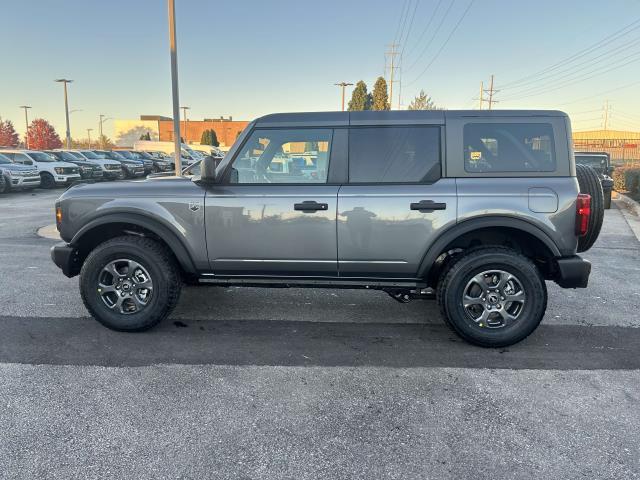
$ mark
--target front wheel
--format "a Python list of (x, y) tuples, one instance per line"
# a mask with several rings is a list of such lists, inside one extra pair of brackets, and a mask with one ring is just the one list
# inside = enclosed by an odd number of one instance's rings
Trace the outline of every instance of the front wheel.
[(131, 236), (123, 236), (106, 241), (94, 249), (85, 261), (80, 274), (80, 290), (83, 301), (90, 314), (103, 325), (113, 330), (130, 332), (147, 330), (156, 325), (169, 315), (178, 302), (182, 283), (179, 271), (175, 261), (166, 248), (150, 238)]
[(5, 178), (1, 171), (0, 173), (0, 194), (4, 193), (8, 191), (9, 191), (9, 183)]
[(55, 179), (50, 173), (44, 172), (42, 173), (41, 174), (41, 185), (43, 188), (50, 189), (54, 188), (56, 184), (55, 183)]
[(612, 191), (610, 190), (604, 193), (604, 209), (611, 209)]
[(502, 347), (514, 344), (524, 339), (536, 329), (545, 314), (547, 299), (547, 292), (545, 282), (537, 268), (530, 260), (511, 249), (502, 247), (481, 247), (469, 251), (451, 264), (440, 281), (437, 292), (437, 299), (445, 321), (455, 333), (470, 343), (485, 347)]

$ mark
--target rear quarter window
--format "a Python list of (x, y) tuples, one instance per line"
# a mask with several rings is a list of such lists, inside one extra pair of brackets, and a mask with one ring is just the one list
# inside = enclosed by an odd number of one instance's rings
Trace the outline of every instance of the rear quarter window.
[(464, 154), (464, 167), (466, 172), (471, 173), (550, 172), (556, 171), (555, 145), (552, 125), (547, 123), (466, 123), (463, 132)]

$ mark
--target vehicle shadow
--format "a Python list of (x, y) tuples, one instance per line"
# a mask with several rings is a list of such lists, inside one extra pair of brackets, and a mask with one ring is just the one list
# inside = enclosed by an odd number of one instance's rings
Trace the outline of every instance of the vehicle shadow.
[(136, 366), (160, 364), (187, 364), (309, 366), (443, 367), (505, 369), (640, 369), (640, 329), (617, 327), (588, 327), (565, 325), (542, 325), (527, 339), (515, 346), (499, 349), (486, 349), (473, 346), (461, 340), (443, 325), (429, 324), (331, 323), (252, 320), (222, 321), (200, 320), (169, 320), (159, 327), (146, 333), (122, 333), (110, 331), (89, 318), (50, 319), (42, 318), (26, 320), (19, 317), (0, 317), (4, 331), (0, 346), (0, 362), (67, 365)]

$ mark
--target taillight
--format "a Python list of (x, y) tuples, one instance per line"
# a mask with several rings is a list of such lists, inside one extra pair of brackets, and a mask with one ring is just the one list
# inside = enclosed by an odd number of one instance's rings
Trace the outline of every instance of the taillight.
[(575, 231), (578, 236), (583, 236), (587, 234), (589, 220), (591, 212), (591, 195), (579, 193), (577, 197), (576, 206), (576, 218)]

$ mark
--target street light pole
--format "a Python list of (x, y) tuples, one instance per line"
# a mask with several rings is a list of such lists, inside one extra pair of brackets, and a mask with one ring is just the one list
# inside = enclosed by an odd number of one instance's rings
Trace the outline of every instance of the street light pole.
[(26, 149), (29, 149), (29, 143), (28, 130), (29, 126), (28, 119), (28, 109), (33, 108), (27, 105), (23, 105), (18, 108), (22, 108), (24, 109), (25, 117), (25, 124), (26, 128), (25, 133), (25, 145)]
[(341, 106), (343, 112), (345, 109), (345, 88), (348, 86), (352, 86), (353, 84), (354, 83), (349, 83), (342, 81), (344, 82), (336, 83), (333, 85), (340, 86), (342, 90), (342, 97)]
[(106, 148), (104, 146), (103, 125), (104, 122), (111, 119), (111, 117), (106, 118), (102, 118), (106, 116), (104, 114), (100, 114), (99, 117), (99, 136), (100, 148), (102, 149)]
[(73, 82), (73, 80), (65, 79), (56, 79), (55, 81), (59, 83), (64, 83), (64, 97), (65, 107), (66, 129), (66, 148), (69, 149), (71, 148), (71, 138), (70, 131), (69, 114), (68, 101), (67, 88), (67, 84)]
[(176, 31), (175, 20), (175, 0), (168, 0), (168, 10), (169, 26), (170, 46), (171, 68), (172, 91), (173, 105), (174, 146), (174, 159), (176, 176), (180, 176), (182, 171), (181, 162), (180, 117), (178, 82), (177, 59)]
[(87, 128), (88, 140), (88, 148), (91, 149), (91, 131), (93, 131), (93, 129), (91, 128)]
[(187, 106), (186, 106), (179, 107), (183, 110), (184, 128), (184, 137), (185, 143), (189, 144), (188, 143), (188, 137), (187, 118), (187, 111), (191, 108)]

